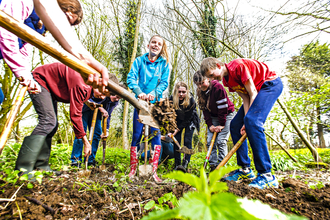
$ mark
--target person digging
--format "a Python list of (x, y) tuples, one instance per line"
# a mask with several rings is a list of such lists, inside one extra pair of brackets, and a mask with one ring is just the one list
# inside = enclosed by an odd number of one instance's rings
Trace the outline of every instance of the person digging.
[(49, 165), (49, 160), (51, 149), (52, 138), (56, 132), (58, 127), (57, 112), (57, 102), (70, 103), (70, 116), (75, 134), (78, 139), (82, 139), (84, 146), (84, 152), (85, 156), (91, 155), (91, 146), (89, 143), (84, 130), (82, 120), (82, 108), (84, 103), (92, 96), (93, 92), (98, 90), (86, 85), (80, 74), (61, 63), (53, 63), (37, 67), (32, 73), (35, 80), (41, 87), (41, 92), (37, 94), (30, 94), (33, 105), (38, 115), (38, 123), (30, 136), (25, 137), (19, 152), (16, 162), (15, 170), (25, 169), (24, 174), (26, 174), (36, 169), (48, 171), (53, 171)]

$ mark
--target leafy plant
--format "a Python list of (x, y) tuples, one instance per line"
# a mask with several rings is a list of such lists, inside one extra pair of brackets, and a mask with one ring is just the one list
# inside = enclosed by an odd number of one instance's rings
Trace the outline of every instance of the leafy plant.
[[(235, 168), (228, 167), (224, 167), (218, 170), (211, 172), (208, 179), (203, 167), (200, 168), (200, 177), (188, 173), (184, 173), (180, 171), (175, 171), (165, 176), (172, 178), (193, 186), (197, 191), (185, 193), (178, 203), (178, 206), (172, 209), (162, 210), (156, 210), (152, 212), (147, 216), (144, 217), (143, 220), (151, 220), (155, 219), (159, 220), (164, 219), (192, 219), (190, 220), (199, 219), (206, 219), (204, 220), (213, 219), (260, 219), (249, 213), (257, 214), (266, 207), (269, 211), (267, 213), (271, 218), (268, 219), (306, 219), (301, 217), (285, 215), (276, 210), (271, 209), (268, 205), (261, 204), (259, 201), (255, 201), (243, 199), (239, 199), (233, 194), (226, 192), (228, 190), (227, 183), (218, 181), (226, 174)], [(267, 216), (263, 216), (262, 218), (267, 219)]]
[(166, 210), (170, 208), (167, 202), (171, 202), (173, 206), (176, 206), (178, 202), (178, 201), (175, 195), (171, 194), (173, 193), (171, 191), (170, 193), (164, 194), (162, 198), (161, 196), (158, 200), (158, 204), (153, 200), (149, 201), (144, 207), (144, 209), (149, 210), (153, 208), (155, 208), (157, 210)]

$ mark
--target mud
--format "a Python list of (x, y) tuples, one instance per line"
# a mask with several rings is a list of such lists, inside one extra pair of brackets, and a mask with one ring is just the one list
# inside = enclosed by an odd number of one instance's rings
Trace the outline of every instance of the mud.
[[(25, 219), (134, 219), (140, 219), (150, 211), (143, 210), (143, 205), (152, 199), (156, 201), (166, 193), (172, 192), (178, 198), (182, 197), (183, 193), (193, 189), (187, 185), (170, 181), (161, 184), (157, 184), (147, 178), (142, 179), (138, 178), (129, 181), (123, 174), (117, 174), (113, 167), (107, 165), (107, 170), (103, 171), (98, 168), (92, 168), (90, 178), (80, 178), (77, 171), (68, 171), (57, 177), (53, 176), (44, 179), (42, 184), (35, 183), (33, 188), (28, 190), (25, 184), (17, 193), (16, 200), (4, 208), (8, 202), (1, 201), (0, 219), (20, 219), (20, 215)], [(281, 173), (280, 189), (275, 189), (260, 190), (248, 187), (248, 181), (238, 183), (228, 182), (229, 191), (241, 197), (246, 197), (250, 199), (258, 199), (283, 212), (300, 214), (311, 219), (328, 219), (330, 215), (330, 185), (327, 184), (323, 187), (319, 189), (312, 189), (306, 185), (307, 180), (299, 180), (285, 176)], [(2, 187), (0, 193), (0, 198), (11, 198), (23, 182), (18, 182), (15, 186), (8, 184)], [(25, 196), (29, 196), (54, 209), (53, 215), (43, 207), (28, 200)], [(323, 175), (326, 175), (330, 178), (326, 171)]]

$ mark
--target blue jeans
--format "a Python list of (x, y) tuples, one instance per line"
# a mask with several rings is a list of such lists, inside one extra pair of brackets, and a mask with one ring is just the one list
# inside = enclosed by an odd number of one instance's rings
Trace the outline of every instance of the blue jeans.
[[(240, 130), (244, 124), (246, 131), (252, 150), (254, 159), (255, 166), (258, 173), (265, 173), (270, 172), (272, 167), (268, 150), (267, 145), (266, 139), (263, 126), (266, 120), (268, 115), (276, 101), (280, 95), (283, 89), (283, 85), (281, 80), (279, 77), (276, 79), (271, 81), (267, 81), (262, 85), (261, 89), (255, 99), (248, 111), (244, 117), (244, 111), (243, 104), (234, 118), (231, 122), (230, 127), (231, 136), (235, 145), (241, 137)], [(244, 167), (250, 167), (250, 159), (248, 155), (248, 147), (246, 139), (241, 146), (237, 151), (237, 165)]]
[[(138, 113), (137, 109), (134, 109), (133, 124), (133, 134), (131, 146), (137, 146), (137, 150), (139, 150), (140, 146), (139, 147), (140, 143), (142, 137), (143, 125), (142, 123), (138, 122)], [(160, 130), (149, 126), (149, 136), (154, 136), (151, 140), (152, 149), (154, 149), (154, 146), (157, 145), (161, 145), (161, 137)]]
[[(218, 166), (218, 165), (224, 158), (227, 155), (228, 151), (227, 142), (229, 137), (230, 123), (233, 118), (236, 114), (233, 112), (228, 114), (227, 113), (225, 126), (220, 133), (218, 133), (210, 156), (209, 161), (210, 166)], [(211, 132), (208, 128), (207, 135), (207, 143), (208, 149), (213, 136), (213, 132)], [(220, 125), (218, 118), (219, 117), (212, 117), (212, 123), (215, 127), (216, 126)]]
[[(100, 134), (101, 136), (102, 132), (101, 120), (97, 118), (96, 121), (93, 138), (92, 146), (92, 150), (91, 154), (88, 158), (88, 163), (93, 163), (95, 162), (95, 158), (97, 151), (100, 139), (101, 139)], [(74, 162), (78, 160), (81, 162), (82, 160), (83, 143), (82, 139), (79, 139), (75, 138), (72, 151), (71, 157), (71, 161)], [(90, 130), (91, 125), (93, 116), (93, 111), (91, 110), (89, 111), (83, 112), (82, 121), (83, 119), (83, 126), (86, 133), (87, 130), (87, 126), (90, 132)]]

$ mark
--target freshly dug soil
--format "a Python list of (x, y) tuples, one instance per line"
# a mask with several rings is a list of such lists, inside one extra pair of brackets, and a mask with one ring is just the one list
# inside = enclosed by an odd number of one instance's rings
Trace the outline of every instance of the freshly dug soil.
[[(44, 179), (41, 185), (35, 183), (33, 189), (28, 189), (25, 185), (18, 191), (16, 201), (11, 203), (5, 208), (6, 202), (1, 201), (0, 219), (20, 219), (20, 215), (25, 219), (132, 219), (133, 214), (135, 219), (140, 219), (149, 212), (143, 209), (142, 205), (146, 204), (151, 199), (156, 201), (166, 193), (172, 192), (178, 198), (182, 197), (183, 193), (193, 189), (188, 185), (181, 183), (170, 182), (157, 184), (147, 179), (142, 179), (136, 178), (132, 181), (127, 181), (125, 177), (115, 174), (112, 166), (107, 165), (108, 169), (105, 172), (97, 168), (93, 168), (89, 179), (80, 178), (78, 172), (68, 171), (58, 177), (54, 176)], [(282, 173), (281, 176), (280, 188), (263, 190), (247, 187), (248, 181), (238, 183), (228, 182), (229, 191), (241, 197), (246, 197), (250, 199), (258, 199), (274, 208), (278, 209), (283, 212), (300, 214), (311, 219), (329, 219), (330, 213), (330, 184), (320, 189), (311, 189), (304, 183), (309, 181), (305, 179), (299, 180), (293, 178), (289, 178)], [(17, 183), (15, 187), (9, 184), (0, 189), (0, 198), (11, 198), (18, 188), (23, 183)], [(55, 211), (53, 215), (43, 207), (28, 200), (25, 196), (31, 197), (52, 208)], [(325, 171), (324, 175), (329, 179), (329, 174)]]
[(165, 100), (159, 101), (156, 102), (152, 109), (152, 114), (154, 118), (158, 121), (160, 127), (161, 135), (165, 135), (169, 133), (174, 133), (175, 129), (177, 128), (176, 121), (176, 116), (177, 116), (174, 108), (173, 101), (170, 101), (167, 97)]

